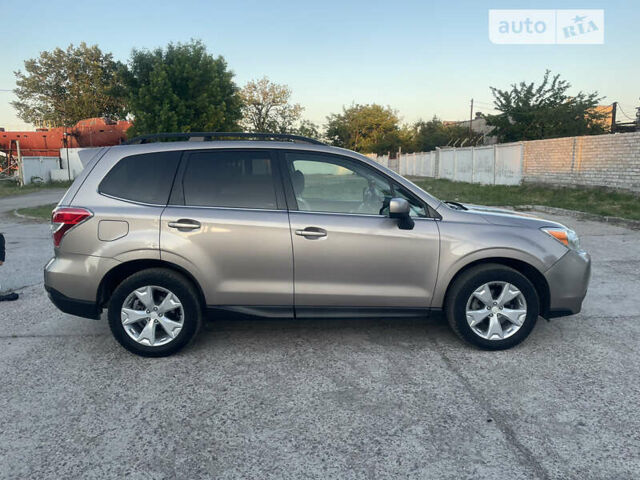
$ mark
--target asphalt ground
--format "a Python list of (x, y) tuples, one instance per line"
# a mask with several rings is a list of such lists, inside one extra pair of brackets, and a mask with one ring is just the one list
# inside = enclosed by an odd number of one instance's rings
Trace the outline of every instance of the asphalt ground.
[(593, 259), (593, 278), (581, 314), (548, 322), (540, 318), (528, 341), (507, 352), (484, 352), (464, 344), (453, 335), (442, 316), (418, 319), (326, 320), (258, 320), (221, 318), (209, 321), (195, 342), (177, 356), (160, 359), (141, 358), (128, 353), (112, 339), (106, 323), (64, 315), (49, 302), (42, 286), (42, 268), (52, 253), (47, 225), (5, 215), (0, 217), (0, 229), (7, 237), (8, 259), (0, 271), (0, 284), (18, 290), (22, 297), (13, 303), (0, 303), (0, 478), (241, 478), (245, 479), (292, 478), (380, 478), (631, 479), (640, 477), (640, 232), (596, 222), (543, 215), (576, 229)]

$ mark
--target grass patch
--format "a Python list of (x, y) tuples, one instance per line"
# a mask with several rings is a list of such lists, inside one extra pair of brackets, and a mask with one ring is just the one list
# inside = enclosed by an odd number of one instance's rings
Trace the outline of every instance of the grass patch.
[(613, 216), (636, 220), (640, 220), (640, 195), (603, 188), (584, 187), (578, 188), (545, 186), (533, 184), (527, 184), (515, 186), (493, 186), (472, 184), (463, 182), (454, 182), (446, 179), (412, 178), (412, 181), (428, 192), (442, 200), (446, 200), (492, 206), (542, 205), (607, 216)]
[(69, 188), (72, 182), (67, 181), (61, 182), (52, 182), (36, 184), (30, 184), (20, 187), (16, 181), (7, 179), (2, 179), (0, 182), (0, 197), (3, 197), (31, 193), (48, 189)]
[(16, 210), (18, 214), (36, 218), (48, 221), (51, 219), (52, 210), (56, 207), (56, 203), (39, 206), (23, 208)]

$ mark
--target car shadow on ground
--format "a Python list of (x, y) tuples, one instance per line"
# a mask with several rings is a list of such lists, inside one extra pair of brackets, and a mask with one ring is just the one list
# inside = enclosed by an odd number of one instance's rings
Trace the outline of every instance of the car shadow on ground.
[(391, 343), (398, 344), (422, 344), (441, 340), (447, 343), (458, 340), (449, 327), (445, 317), (442, 313), (436, 312), (424, 317), (398, 318), (316, 318), (300, 319), (260, 318), (233, 314), (227, 315), (211, 315), (207, 317), (196, 340), (190, 349), (208, 348), (216, 344), (227, 342), (253, 342), (259, 339), (266, 341), (280, 341), (306, 338), (310, 341), (321, 340), (325, 342), (346, 342), (349, 337), (358, 338), (367, 337), (370, 342), (381, 344)]
[[(207, 349), (248, 348), (281, 348), (285, 350), (295, 349), (305, 344), (309, 347), (333, 345), (347, 346), (355, 350), (366, 349), (368, 345), (405, 348), (423, 348), (438, 350), (443, 348), (452, 353), (484, 355), (491, 352), (476, 348), (456, 336), (451, 329), (443, 312), (431, 312), (428, 316), (405, 318), (319, 318), (299, 319), (261, 318), (235, 314), (209, 315), (204, 321), (201, 329), (195, 340), (184, 352), (201, 353)], [(563, 334), (560, 322), (546, 321), (543, 317), (539, 317), (530, 338), (525, 342), (513, 349), (535, 350), (540, 344), (562, 340)]]

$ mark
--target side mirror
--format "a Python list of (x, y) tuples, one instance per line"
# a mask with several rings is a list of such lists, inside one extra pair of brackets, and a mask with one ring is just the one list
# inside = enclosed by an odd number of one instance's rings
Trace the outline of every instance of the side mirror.
[(415, 224), (414, 220), (410, 217), (410, 204), (405, 198), (392, 198), (389, 202), (389, 217), (392, 218), (398, 219), (398, 228), (405, 230), (410, 230), (414, 228)]

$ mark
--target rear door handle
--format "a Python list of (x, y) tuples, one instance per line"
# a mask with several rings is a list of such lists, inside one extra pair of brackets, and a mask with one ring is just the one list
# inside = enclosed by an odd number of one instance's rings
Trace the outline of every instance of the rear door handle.
[(327, 231), (323, 229), (315, 227), (306, 227), (308, 228), (297, 230), (296, 229), (295, 234), (301, 236), (312, 239), (315, 238), (327, 237)]
[(174, 228), (182, 230), (190, 230), (199, 229), (201, 226), (200, 222), (194, 220), (188, 219), (180, 219), (174, 222), (169, 222), (168, 225), (170, 228)]

